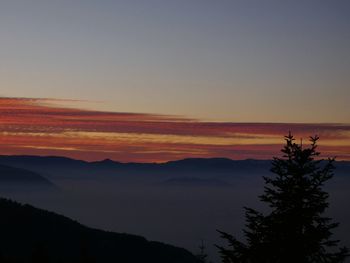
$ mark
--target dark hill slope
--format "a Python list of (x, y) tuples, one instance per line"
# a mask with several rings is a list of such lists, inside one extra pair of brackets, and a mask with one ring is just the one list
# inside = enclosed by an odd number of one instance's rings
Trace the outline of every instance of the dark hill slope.
[(141, 262), (164, 263), (191, 263), (197, 262), (196, 258), (186, 250), (161, 243), (148, 241), (142, 237), (126, 234), (121, 234), (103, 231), (89, 228), (63, 216), (27, 205), (23, 205), (4, 199), (0, 199), (0, 253), (1, 257), (0, 262), (10, 262), (9, 259), (13, 262), (62, 262), (66, 263), (73, 262), (100, 262), (106, 263), (110, 262), (137, 263)]
[(34, 187), (53, 188), (55, 185), (38, 173), (25, 169), (11, 167), (6, 165), (0, 165), (0, 187), (16, 186), (27, 187)]

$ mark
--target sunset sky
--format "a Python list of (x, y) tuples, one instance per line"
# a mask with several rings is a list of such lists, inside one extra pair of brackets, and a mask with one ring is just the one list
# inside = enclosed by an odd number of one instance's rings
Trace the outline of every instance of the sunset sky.
[(299, 138), (318, 133), (321, 137), (321, 149), (325, 155), (336, 155), (340, 159), (350, 160), (350, 2), (345, 0), (328, 1), (324, 0), (268, 0), (264, 1), (228, 0), (213, 1), (205, 0), (117, 0), (85, 1), (5, 0), (0, 2), (0, 136), (1, 154), (23, 154), (60, 155), (89, 160), (109, 158), (122, 161), (164, 161), (188, 157), (227, 157), (236, 159), (253, 158), (270, 158), (275, 155), (283, 142), (283, 136), (290, 130)]
[(126, 162), (161, 162), (189, 157), (227, 157), (235, 159), (255, 158), (260, 159), (268, 159), (277, 154), (283, 142), (282, 136), (290, 130), (299, 138), (306, 138), (310, 135), (318, 134), (322, 139), (321, 148), (325, 156), (336, 156), (341, 160), (350, 160), (350, 125), (338, 124), (302, 124), (206, 122), (173, 116), (149, 114), (125, 113), (108, 112), (59, 107), (58, 104), (73, 103), (75, 101), (68, 101), (44, 99), (0, 98), (0, 141), (2, 153), (7, 154), (59, 155), (88, 160), (98, 160), (108, 158)]

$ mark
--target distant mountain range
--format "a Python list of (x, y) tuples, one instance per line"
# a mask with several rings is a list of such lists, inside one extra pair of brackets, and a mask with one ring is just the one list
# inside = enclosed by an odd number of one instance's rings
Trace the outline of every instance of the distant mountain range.
[[(204, 231), (204, 235), (208, 235), (208, 250), (215, 241), (215, 229), (219, 227), (223, 229), (231, 227), (232, 219), (227, 220), (227, 212), (243, 206), (261, 192), (263, 184), (262, 176), (270, 174), (271, 160), (234, 160), (223, 158), (193, 158), (163, 163), (122, 163), (107, 159), (102, 161), (90, 162), (61, 157), (19, 156), (4, 156), (0, 157), (0, 195), (5, 196), (77, 218), (88, 225), (97, 225), (105, 229), (116, 229), (132, 233), (139, 233), (154, 240), (160, 240), (179, 245), (195, 251), (191, 246), (198, 241), (198, 232)], [(48, 262), (45, 257), (56, 258), (52, 263), (96, 262), (159, 262), (176, 263), (196, 262), (196, 258), (186, 250), (147, 240), (137, 236), (100, 231), (83, 226), (67, 218), (46, 211), (0, 199), (0, 262)], [(335, 163), (335, 178), (330, 181), (328, 185), (335, 208), (347, 200), (350, 174), (350, 162), (340, 161)], [(341, 223), (344, 227), (344, 233), (348, 233), (348, 215), (341, 209), (340, 215), (345, 218)], [(29, 193), (22, 190), (23, 185), (27, 189), (47, 189), (50, 191), (36, 191)], [(1, 257), (17, 257), (16, 261), (4, 261)], [(198, 230), (198, 221), (204, 226)], [(13, 187), (8, 191), (3, 188), (9, 186)], [(13, 188), (20, 194), (14, 194)], [(51, 189), (60, 189), (55, 192)]]
[(0, 164), (37, 171), (51, 172), (47, 168), (53, 168), (56, 170), (64, 170), (68, 169), (72, 170), (96, 170), (135, 171), (142, 171), (146, 173), (158, 173), (170, 171), (173, 172), (180, 172), (185, 171), (193, 173), (210, 172), (223, 173), (235, 171), (241, 173), (241, 172), (248, 173), (259, 171), (263, 169), (269, 169), (271, 161), (269, 160), (233, 160), (225, 158), (210, 158), (206, 159), (196, 158), (192, 158), (162, 163), (123, 163), (107, 159), (100, 161), (90, 162), (62, 157), (48, 156), (50, 157), (32, 156), (8, 156), (2, 155), (0, 158)]
[[(234, 178), (242, 178), (253, 175), (265, 175), (269, 173), (271, 166), (271, 160), (256, 160), (252, 159), (242, 160), (235, 160), (224, 158), (192, 158), (162, 163), (123, 163), (114, 161), (107, 159), (102, 161), (90, 162), (62, 157), (20, 156), (8, 156), (2, 155), (0, 158), (0, 165), (14, 167), (32, 171), (41, 177), (49, 180), (54, 179), (77, 179), (118, 178), (118, 179), (136, 176), (141, 180), (152, 182), (152, 178), (163, 179), (163, 182), (169, 183), (180, 184), (187, 183), (192, 184), (196, 181), (201, 184), (209, 184), (224, 185), (230, 180)], [(341, 161), (336, 163), (336, 174), (341, 175), (350, 175), (350, 162)]]
[(142, 237), (128, 234), (121, 234), (103, 231), (86, 227), (70, 219), (60, 215), (33, 207), (29, 205), (23, 205), (4, 199), (0, 199), (0, 262), (31, 262), (35, 263), (48, 262), (56, 263), (61, 262), (121, 262), (126, 263), (130, 262), (177, 263), (194, 263), (199, 261), (187, 250), (157, 242), (151, 242)]

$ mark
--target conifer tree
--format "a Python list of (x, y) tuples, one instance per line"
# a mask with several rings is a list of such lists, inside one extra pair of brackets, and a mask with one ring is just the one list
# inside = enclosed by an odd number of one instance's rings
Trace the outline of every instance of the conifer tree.
[(259, 197), (261, 201), (267, 204), (270, 209), (267, 215), (250, 208), (245, 208), (246, 224), (245, 234), (246, 242), (241, 242), (230, 234), (220, 231), (222, 237), (228, 241), (230, 248), (218, 247), (224, 263), (329, 263), (342, 263), (348, 255), (348, 250), (344, 247), (339, 247), (339, 240), (332, 240), (332, 230), (339, 225), (323, 214), (328, 206), (328, 199), (329, 195), (323, 188), (325, 182), (332, 178), (334, 167), (334, 159), (322, 160), (318, 159), (319, 153), (317, 149), (318, 136), (310, 137), (311, 144), (308, 148), (304, 148), (302, 143), (298, 144), (290, 133), (285, 138), (286, 144), (282, 150), (283, 158), (274, 158), (271, 171), (275, 176), (264, 177), (265, 182), (264, 193)]
[(196, 255), (197, 258), (200, 263), (206, 263), (207, 261), (207, 257), (209, 256), (205, 253), (205, 249), (204, 242), (205, 241), (201, 240), (201, 243), (199, 247), (200, 251), (199, 254)]

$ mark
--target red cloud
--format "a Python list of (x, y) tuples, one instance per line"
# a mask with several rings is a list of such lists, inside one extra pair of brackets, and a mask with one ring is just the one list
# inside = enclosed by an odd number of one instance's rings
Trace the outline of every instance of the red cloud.
[(181, 158), (192, 157), (228, 157), (237, 159), (254, 158), (268, 159), (274, 155), (279, 154), (278, 150), (283, 142), (282, 136), (290, 130), (299, 138), (317, 134), (321, 137), (321, 149), (325, 155), (336, 155), (341, 159), (349, 160), (350, 136), (350, 124), (304, 124), (282, 123), (241, 123), (205, 122), (172, 116), (149, 114), (106, 112), (70, 108), (55, 106), (51, 103), (67, 102), (63, 100), (14, 98), (0, 98), (0, 138), (3, 154), (24, 154), (61, 155), (90, 160), (109, 158), (125, 161), (164, 161)]

